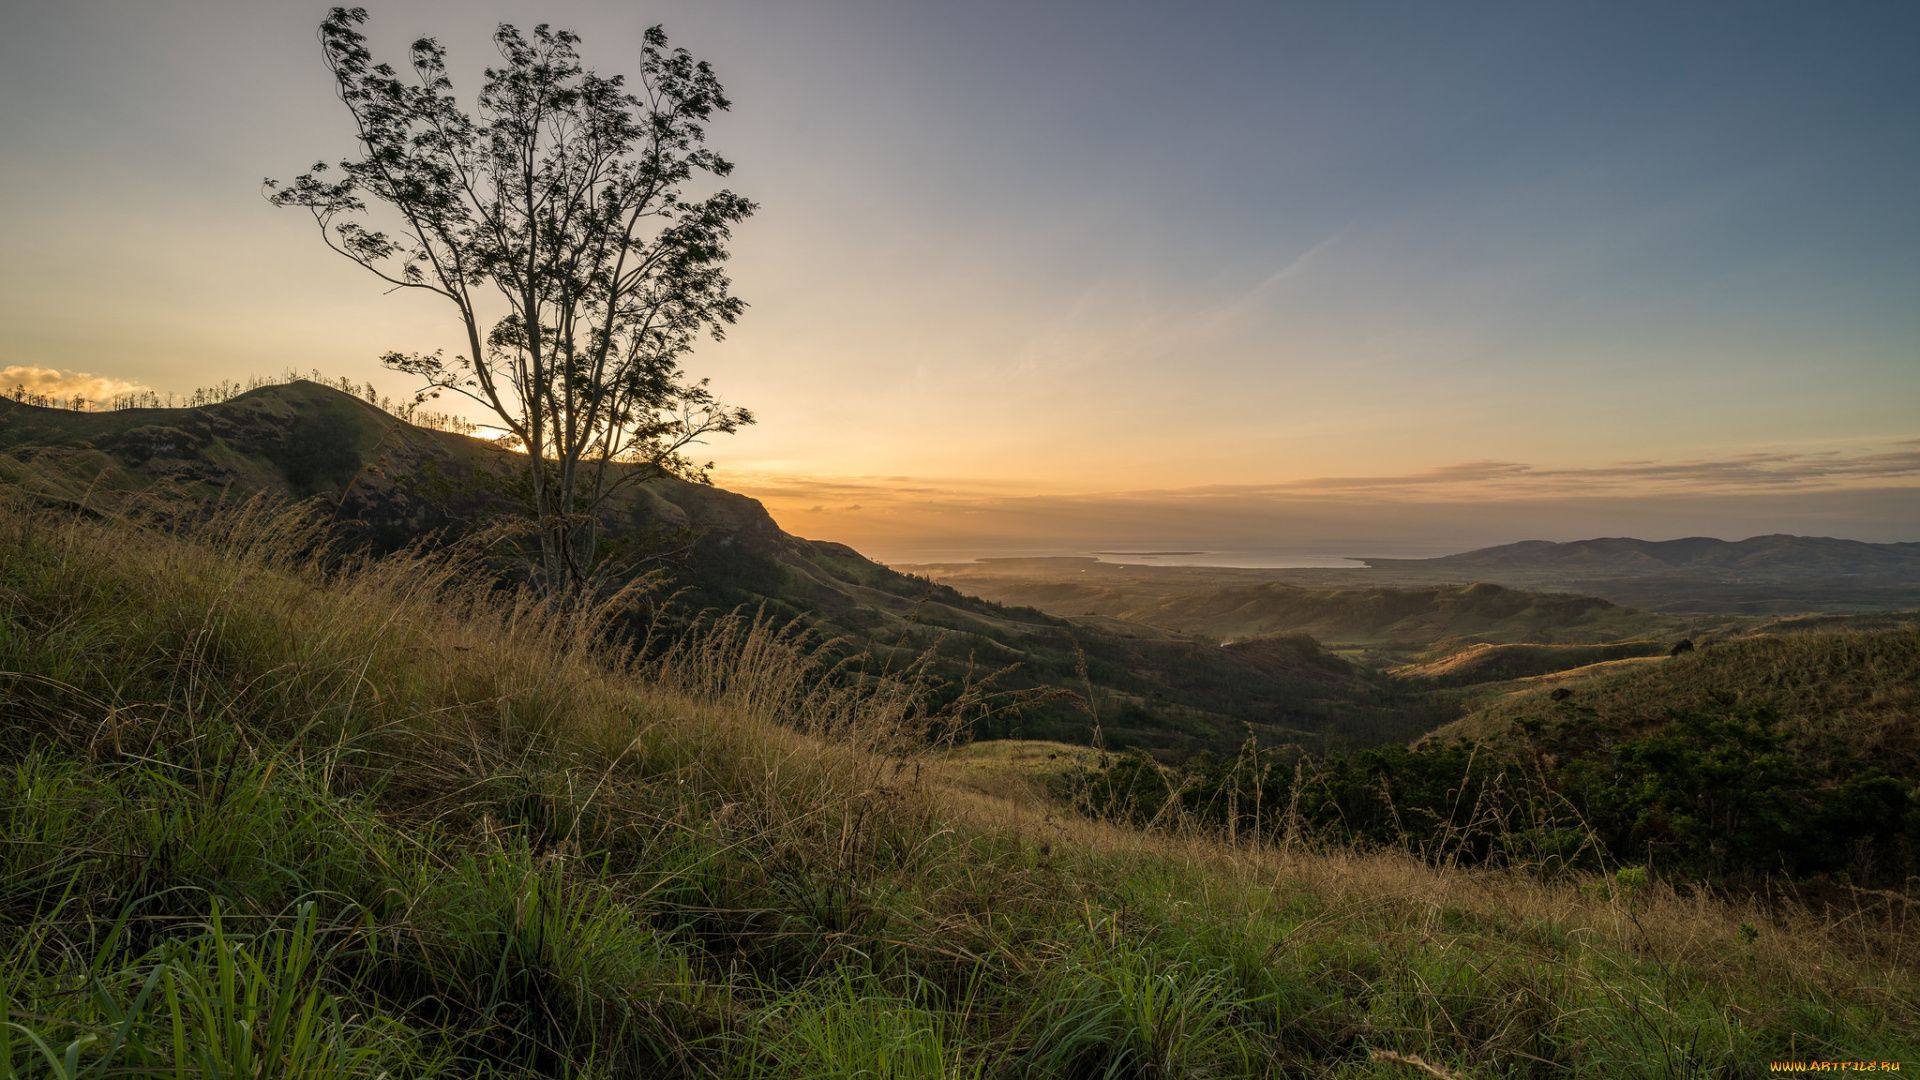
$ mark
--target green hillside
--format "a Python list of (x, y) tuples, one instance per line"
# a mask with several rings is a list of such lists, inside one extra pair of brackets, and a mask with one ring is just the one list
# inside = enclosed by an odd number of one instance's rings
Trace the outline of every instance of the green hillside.
[(1670, 876), (1743, 893), (1841, 896), (1862, 887), (1904, 906), (1920, 871), (1920, 627), (1903, 629), (1762, 635), (1706, 645), (1674, 656), (1625, 657), (1558, 672), (1451, 691), (1479, 709), (1407, 747), (1383, 747), (1318, 757), (1250, 744), (1229, 759), (1199, 759), (1173, 771), (1135, 755), (1102, 764), (1077, 791), (1103, 811), (1146, 823), (1178, 811), (1232, 832), (1340, 845), (1396, 847), (1463, 864), (1500, 866), (1514, 863), (1596, 869), (1611, 863), (1655, 865)]
[(1895, 1060), (1920, 1056), (1914, 930), (1875, 898), (1828, 915), (1816, 904), (1723, 900), (1634, 871), (1470, 870), (1396, 850), (1321, 849), (1234, 834), (1173, 810), (1138, 831), (977, 781), (951, 785), (938, 737), (955, 719), (897, 676), (847, 679), (788, 637), (740, 624), (643, 658), (597, 635), (595, 614), (560, 616), (527, 595), (495, 590), (472, 552), (415, 552), (346, 563), (315, 558), (311, 523), (252, 504), (159, 526), (38, 508), (5, 495), (0, 515), (0, 1075), (11, 1077), (636, 1078), (874, 1077), (993, 1080), (1050, 1077), (1750, 1076), (1783, 1058)]
[(1569, 686), (1572, 695), (1556, 702), (1543, 690), (1504, 698), (1432, 733), (1429, 742), (1466, 738), (1489, 742), (1513, 742), (1525, 732), (1559, 726), (1576, 717), (1624, 739), (1661, 730), (1673, 711), (1706, 710), (1725, 696), (1777, 709), (1785, 727), (1835, 742), (1897, 776), (1920, 777), (1920, 627), (1894, 629), (1761, 635), (1716, 642), (1657, 664), (1638, 666)]
[(1582, 645), (1491, 644), (1472, 647), (1438, 660), (1393, 670), (1393, 677), (1411, 683), (1436, 687), (1456, 687), (1536, 677), (1624, 659), (1664, 656), (1675, 646), (1659, 641), (1627, 641), (1604, 644)]
[[(1019, 707), (981, 716), (975, 734), (1091, 742), (1097, 725), (1108, 746), (1145, 746), (1171, 757), (1238, 746), (1251, 727), (1264, 741), (1325, 748), (1409, 740), (1452, 716), (1452, 703), (1430, 701), (1296, 639), (1223, 651), (1215, 643), (1178, 633), (1143, 634), (992, 603), (873, 562), (846, 546), (784, 533), (757, 501), (714, 487), (658, 477), (630, 489), (606, 509), (601, 523), (637, 571), (663, 575), (646, 615), (653, 623), (632, 631), (678, 633), (693, 622), (741, 607), (809, 627), (843, 659), (879, 670), (901, 670), (934, 649), (930, 667), (949, 699), (982, 678), (1021, 701)], [(416, 427), (338, 389), (305, 380), (260, 388), (205, 407), (82, 413), (0, 400), (0, 480), (48, 505), (112, 509), (203, 504), (262, 491), (315, 500), (329, 526), (368, 551), (395, 551), (430, 534), (449, 541), (512, 513), (514, 456), (483, 440)]]

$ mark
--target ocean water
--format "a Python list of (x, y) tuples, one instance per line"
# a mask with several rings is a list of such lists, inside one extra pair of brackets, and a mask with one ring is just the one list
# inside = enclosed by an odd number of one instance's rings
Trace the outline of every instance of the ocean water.
[(1028, 558), (1097, 558), (1100, 562), (1124, 565), (1191, 566), (1271, 569), (1314, 568), (1365, 569), (1357, 557), (1422, 558), (1451, 554), (1457, 549), (1414, 544), (1383, 544), (1358, 540), (1350, 545), (1340, 543), (1274, 547), (1210, 547), (1205, 545), (1137, 544), (1119, 543), (1094, 547), (1076, 547), (1009, 544), (986, 547), (917, 547), (870, 552), (869, 556), (890, 565), (965, 563), (989, 559)]
[(1126, 565), (1149, 565), (1251, 568), (1365, 568), (1364, 564), (1353, 558), (1319, 552), (1304, 552), (1251, 549), (1177, 550), (1130, 549), (1126, 550), (1105, 550), (1086, 552), (1102, 561)]

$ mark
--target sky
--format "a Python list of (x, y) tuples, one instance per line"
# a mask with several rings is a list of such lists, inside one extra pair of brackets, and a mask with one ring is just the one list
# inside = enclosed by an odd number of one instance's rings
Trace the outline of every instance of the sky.
[[(705, 448), (720, 484), (761, 498), (786, 529), (895, 561), (1173, 546), (1252, 565), (1360, 554), (1432, 554), (1529, 538), (1797, 533), (1920, 542), (1920, 63), (1920, 7), (1911, 4), (1205, 3), (769, 0), (516, 2), (370, 3), (374, 52), (398, 60), (425, 33), (450, 47), (457, 90), (472, 95), (497, 22), (573, 27), (596, 70), (630, 72), (647, 24), (716, 66), (734, 106), (709, 132), (760, 211), (736, 233), (731, 271), (748, 310), (724, 343), (702, 345), (687, 366), (760, 421)], [(457, 322), (428, 298), (395, 294), (321, 245), (308, 218), (267, 205), (259, 185), (353, 150), (313, 34), (326, 5), (272, 0), (7, 0), (0, 8), (0, 381), (95, 396), (138, 386), (168, 393), (290, 369), (343, 375), (399, 396), (413, 387), (375, 362), (380, 352), (458, 350)]]

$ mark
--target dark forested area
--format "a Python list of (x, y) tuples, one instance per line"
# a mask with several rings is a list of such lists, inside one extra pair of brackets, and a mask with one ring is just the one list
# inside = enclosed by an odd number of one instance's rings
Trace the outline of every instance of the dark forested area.
[(1629, 737), (1596, 721), (1592, 709), (1563, 701), (1556, 722), (1533, 725), (1516, 749), (1460, 741), (1417, 749), (1390, 746), (1319, 757), (1249, 745), (1223, 759), (1203, 755), (1174, 770), (1139, 755), (1121, 755), (1086, 780), (1083, 796), (1094, 810), (1143, 824), (1185, 817), (1240, 834), (1254, 830), (1277, 840), (1409, 849), (1438, 862), (1527, 866), (1547, 871), (1651, 864), (1670, 876), (1734, 885), (1838, 875), (1863, 883), (1899, 883), (1920, 870), (1920, 785), (1912, 775), (1892, 775), (1831, 737), (1788, 729), (1773, 706), (1722, 692), (1707, 709), (1676, 709), (1653, 731)]

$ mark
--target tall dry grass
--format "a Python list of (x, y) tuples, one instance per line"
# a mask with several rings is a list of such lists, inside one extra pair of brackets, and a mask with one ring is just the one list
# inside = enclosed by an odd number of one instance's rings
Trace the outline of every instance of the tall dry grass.
[[(1498, 939), (1640, 958), (1690, 977), (1738, 987), (1759, 979), (1787, 994), (1807, 993), (1874, 1004), (1920, 1026), (1920, 895), (1834, 883), (1806, 886), (1782, 880), (1770, 892), (1731, 894), (1625, 871), (1541, 873), (1537, 865), (1467, 866), (1433, 853), (1394, 848), (1365, 851), (1301, 838), (1300, 833), (1249, 831), (1236, 837), (1207, 816), (1170, 802), (1146, 828), (1071, 811), (1061, 803), (1061, 786), (1008, 772), (987, 788), (971, 778), (943, 785), (942, 798), (950, 819), (977, 830), (1010, 832), (1102, 854), (1123, 863), (1170, 861), (1224, 887), (1219, 898), (1248, 913), (1310, 895), (1321, 911), (1302, 933), (1335, 936), (1357, 929), (1435, 941), (1473, 931)], [(1496, 830), (1508, 823), (1488, 820), (1477, 826)]]
[[(504, 586), (486, 555), (496, 536), (483, 535), (445, 547), (420, 546), (380, 559), (344, 556), (329, 544), (324, 524), (297, 507), (255, 497), (204, 517), (165, 513), (118, 520), (59, 519), (14, 506), (0, 514), (0, 545), (39, 555), (55, 578), (40, 591), (63, 598), (49, 610), (26, 614), (66, 678), (13, 690), (40, 703), (21, 716), (94, 755), (150, 756), (159, 742), (190, 750), (209, 718), (242, 720), (243, 756), (256, 765), (284, 745), (327, 754), (328, 781), (342, 791), (378, 788), (384, 805), (418, 819), (472, 830), (494, 777), (549, 776), (559, 788), (536, 796), (567, 804), (589, 783), (587, 801), (552, 816), (573, 822), (658, 819), (663, 787), (699, 794), (684, 815), (720, 814), (733, 830), (856, 846), (851, 838), (926, 829), (937, 811), (919, 775), (926, 759), (956, 735), (971, 710), (993, 707), (981, 687), (936, 710), (923, 663), (893, 672), (862, 673), (801, 631), (750, 613), (727, 615), (661, 649), (622, 630), (640, 597), (633, 589), (590, 604), (556, 604), (532, 589)], [(116, 609), (100, 582), (143, 582), (131, 608)], [(544, 837), (544, 843), (579, 845), (579, 836)]]
[[(1391, 1075), (1413, 1056), (1462, 1075), (1729, 1076), (1796, 1045), (1865, 1051), (1883, 1031), (1920, 1030), (1905, 901), (1866, 894), (1730, 899), (1629, 878), (1535, 876), (1219, 833), (1194, 816), (1169, 815), (1148, 832), (1092, 819), (1016, 778), (986, 790), (955, 779), (940, 747), (982, 695), (937, 710), (916, 671), (864, 671), (791, 628), (742, 613), (668, 645), (611, 635), (632, 596), (573, 606), (494, 584), (483, 542), (366, 561), (340, 557), (297, 512), (251, 501), (192, 525), (63, 517), (0, 506), (3, 738), (15, 772), (6, 865), (42, 884), (3, 891), (10, 995), (34, 1002), (46, 1037), (105, 1022), (67, 992), (91, 970), (120, 973), (91, 985), (111, 1004), (175, 967), (218, 1018), (246, 1012), (216, 992), (220, 962), (282, 980), (291, 1016), (330, 994), (343, 1003), (327, 1054), (391, 1071), (720, 1076), (821, 1075)], [(162, 951), (215, 894), (255, 944), (205, 934), (189, 951), (114, 953), (116, 925)], [(326, 908), (308, 939), (346, 943), (295, 977), (273, 974), (294, 900)]]

